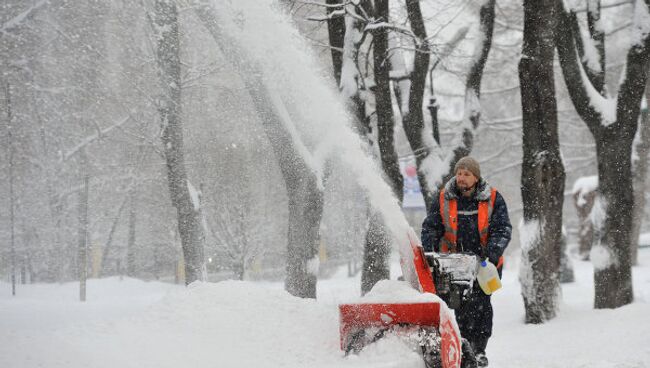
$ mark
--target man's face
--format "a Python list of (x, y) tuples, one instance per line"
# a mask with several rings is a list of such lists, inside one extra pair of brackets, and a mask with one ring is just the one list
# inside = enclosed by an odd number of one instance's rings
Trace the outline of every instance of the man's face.
[(456, 173), (456, 183), (457, 187), (461, 192), (465, 192), (470, 190), (474, 187), (478, 180), (470, 171), (460, 167)]

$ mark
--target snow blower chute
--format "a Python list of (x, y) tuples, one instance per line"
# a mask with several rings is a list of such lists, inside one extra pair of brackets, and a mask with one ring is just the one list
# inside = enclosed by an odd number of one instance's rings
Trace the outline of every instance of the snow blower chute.
[[(415, 300), (404, 300), (398, 297), (396, 301), (380, 302), (365, 302), (339, 305), (341, 349), (347, 353), (360, 351), (363, 347), (378, 340), (387, 334), (395, 334), (406, 339), (420, 350), (427, 368), (461, 368), (477, 366), (473, 355), (461, 342), (461, 337), (454, 316), (445, 302), (437, 294), (436, 286), (440, 286), (438, 292), (449, 292), (449, 284), (435, 284), (432, 272), (422, 247), (412, 228), (408, 234), (408, 240), (401, 244), (399, 251), (404, 280), (421, 293)], [(442, 280), (434, 268), (437, 281)]]

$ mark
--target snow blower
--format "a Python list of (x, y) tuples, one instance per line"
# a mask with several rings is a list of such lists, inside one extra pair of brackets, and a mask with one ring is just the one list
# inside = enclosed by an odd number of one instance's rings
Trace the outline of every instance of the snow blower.
[(471, 291), (478, 267), (478, 257), (462, 254), (444, 255), (432, 253), (425, 253), (412, 228), (408, 234), (408, 243), (400, 244), (400, 260), (404, 281), (420, 292), (419, 297), (410, 299), (397, 298), (388, 302), (365, 302), (339, 305), (340, 329), (340, 340), (341, 348), (346, 354), (358, 352), (366, 346), (390, 334), (396, 335), (407, 342), (421, 353), (427, 368), (476, 368), (476, 361), (473, 353), (467, 342), (462, 340), (455, 318), (448, 306), (456, 307)]

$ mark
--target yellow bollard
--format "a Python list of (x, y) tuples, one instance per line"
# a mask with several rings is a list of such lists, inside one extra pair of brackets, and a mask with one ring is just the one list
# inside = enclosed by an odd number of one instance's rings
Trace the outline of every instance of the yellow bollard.
[(98, 244), (93, 244), (91, 253), (92, 255), (92, 278), (97, 278), (99, 277), (102, 266), (102, 246)]
[(184, 283), (185, 283), (185, 268), (184, 259), (180, 258), (177, 264), (176, 273), (176, 277), (175, 281), (177, 284)]

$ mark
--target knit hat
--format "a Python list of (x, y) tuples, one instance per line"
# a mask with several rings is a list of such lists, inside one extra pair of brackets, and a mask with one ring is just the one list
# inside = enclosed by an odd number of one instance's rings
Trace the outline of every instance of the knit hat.
[(469, 156), (466, 156), (458, 160), (454, 168), (454, 174), (460, 169), (464, 169), (470, 171), (477, 179), (481, 179), (480, 167), (479, 163), (473, 158)]

